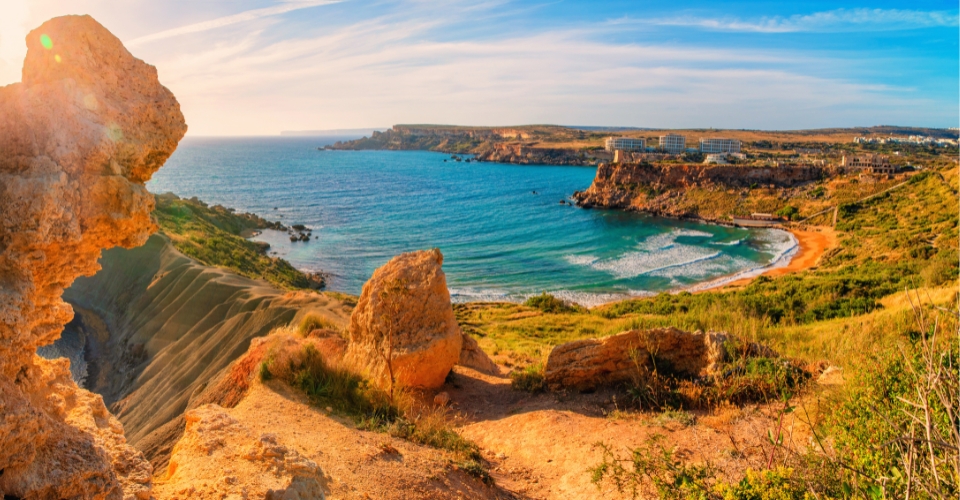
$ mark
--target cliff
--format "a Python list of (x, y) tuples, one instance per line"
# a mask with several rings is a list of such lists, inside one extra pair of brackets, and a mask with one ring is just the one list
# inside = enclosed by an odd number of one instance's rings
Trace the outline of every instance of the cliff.
[(126, 444), (121, 424), (106, 410), (101, 397), (75, 386), (65, 360), (46, 360), (36, 355), (37, 348), (54, 342), (74, 313), (60, 295), (79, 276), (95, 274), (102, 248), (139, 246), (155, 228), (149, 216), (154, 201), (143, 185), (171, 154), (187, 129), (174, 95), (159, 83), (155, 68), (133, 57), (112, 34), (88, 16), (67, 16), (48, 21), (28, 34), (22, 82), (0, 88), (0, 416), (0, 494), (22, 498), (149, 498), (151, 468), (140, 452)]
[(514, 127), (469, 127), (426, 125), (397, 125), (383, 132), (375, 132), (368, 138), (336, 143), (326, 148), (334, 150), (419, 150), (461, 154), (475, 154), (478, 161), (527, 164), (596, 165), (596, 159), (578, 148), (562, 147), (548, 147), (552, 142), (558, 145), (588, 138), (597, 139), (596, 134), (589, 134), (577, 129), (547, 125), (537, 125)]
[(239, 276), (228, 270), (204, 266), (180, 253), (166, 236), (154, 235), (142, 246), (131, 250), (117, 249), (106, 251), (101, 260), (102, 270), (92, 277), (78, 279), (64, 296), (71, 305), (94, 314), (105, 324), (109, 336), (101, 340), (89, 337), (84, 349), (89, 364), (87, 388), (101, 395), (123, 424), (129, 440), (147, 453), (148, 458), (162, 463), (183, 426), (182, 413), (196, 405), (197, 397), (232, 362), (246, 352), (252, 339), (309, 314), (320, 314), (335, 323), (346, 324), (351, 307), (327, 296), (310, 292), (285, 292), (267, 282)]
[(675, 217), (695, 217), (716, 221), (727, 220), (730, 214), (748, 214), (752, 212), (772, 212), (779, 208), (800, 189), (823, 178), (826, 172), (817, 167), (746, 167), (729, 165), (639, 164), (601, 164), (594, 180), (587, 190), (573, 194), (578, 205), (587, 208), (628, 209)]

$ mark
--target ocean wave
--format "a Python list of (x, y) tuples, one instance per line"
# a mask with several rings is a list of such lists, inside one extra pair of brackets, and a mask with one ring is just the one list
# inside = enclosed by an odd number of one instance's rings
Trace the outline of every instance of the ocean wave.
[(701, 283), (685, 288), (684, 291), (700, 291), (720, 287), (732, 282), (742, 279), (756, 277), (770, 270), (787, 266), (799, 250), (799, 242), (794, 235), (786, 231), (771, 229), (769, 233), (777, 238), (768, 238), (763, 240), (767, 247), (775, 252), (774, 258), (766, 265), (752, 267), (724, 277)]
[[(629, 290), (622, 292), (595, 292), (560, 290), (545, 292), (565, 301), (587, 307), (592, 307), (612, 302), (634, 298), (647, 297), (656, 295), (652, 292), (637, 290)], [(488, 302), (500, 302), (523, 303), (528, 299), (544, 292), (532, 293), (510, 293), (505, 291), (470, 288), (450, 288), (449, 291), (452, 303)]]
[(680, 229), (672, 231), (672, 234), (675, 234), (677, 236), (706, 237), (712, 238), (714, 235), (708, 232), (690, 229)]
[(586, 255), (568, 255), (563, 257), (564, 260), (572, 265), (589, 266), (598, 260), (598, 258), (594, 256)]
[(716, 245), (729, 246), (736, 246), (741, 244), (744, 240), (742, 239), (738, 239), (733, 241), (727, 242), (713, 242), (712, 244)]

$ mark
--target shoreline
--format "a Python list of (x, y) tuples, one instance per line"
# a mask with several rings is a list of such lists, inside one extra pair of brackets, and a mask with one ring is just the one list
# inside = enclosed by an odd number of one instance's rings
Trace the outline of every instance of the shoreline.
[(725, 277), (715, 281), (712, 287), (709, 282), (704, 284), (691, 293), (701, 293), (707, 291), (729, 291), (745, 287), (759, 276), (776, 277), (808, 270), (816, 266), (819, 262), (821, 256), (828, 250), (836, 247), (838, 240), (837, 234), (832, 228), (816, 226), (805, 230), (784, 227), (779, 229), (789, 232), (797, 241), (796, 253), (792, 256), (787, 264), (782, 266), (775, 266), (775, 262), (756, 275), (739, 278), (732, 281), (725, 281)]

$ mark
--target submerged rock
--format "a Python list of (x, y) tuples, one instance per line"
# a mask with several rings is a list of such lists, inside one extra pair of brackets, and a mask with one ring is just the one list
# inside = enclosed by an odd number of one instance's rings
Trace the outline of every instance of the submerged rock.
[(356, 307), (352, 313), (349, 330), (350, 343), (344, 360), (356, 369), (366, 373), (384, 387), (388, 385), (391, 364), (396, 384), (405, 387), (435, 388), (440, 386), (452, 368), (459, 360), (463, 338), (452, 308), (444, 274), (441, 268), (443, 257), (438, 249), (400, 254), (377, 270), (364, 286)]
[(155, 68), (133, 57), (113, 35), (89, 16), (66, 16), (50, 20), (28, 34), (22, 82), (0, 88), (0, 472), (0, 494), (20, 498), (149, 498), (152, 468), (139, 451), (126, 444), (121, 424), (108, 412), (101, 397), (81, 389), (72, 380), (66, 359), (46, 360), (36, 355), (37, 348), (54, 342), (74, 313), (60, 297), (77, 276), (92, 275), (100, 268), (97, 261), (103, 248), (139, 246), (156, 229), (149, 216), (155, 201), (143, 185), (175, 149), (187, 128), (174, 95), (159, 83)]

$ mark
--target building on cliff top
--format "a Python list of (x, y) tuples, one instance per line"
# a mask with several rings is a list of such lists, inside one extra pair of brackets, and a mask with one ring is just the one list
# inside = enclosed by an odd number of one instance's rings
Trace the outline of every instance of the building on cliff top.
[(700, 138), (700, 152), (704, 154), (727, 153), (739, 153), (741, 150), (741, 141), (735, 139), (715, 138)]
[(659, 137), (659, 145), (662, 150), (670, 154), (679, 154), (685, 151), (686, 145), (686, 136), (675, 134), (669, 134)]
[(645, 140), (638, 138), (616, 137), (608, 137), (605, 141), (605, 150), (609, 152), (614, 152), (618, 150), (625, 151), (643, 151), (645, 148)]
[(878, 155), (866, 154), (848, 157), (844, 155), (841, 160), (841, 166), (856, 169), (864, 170), (876, 174), (893, 174), (897, 172), (897, 167), (889, 162), (889, 158), (884, 155)]

